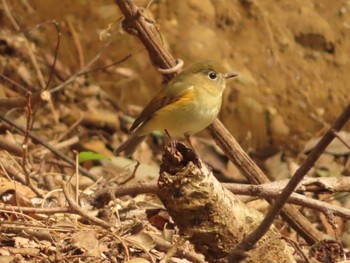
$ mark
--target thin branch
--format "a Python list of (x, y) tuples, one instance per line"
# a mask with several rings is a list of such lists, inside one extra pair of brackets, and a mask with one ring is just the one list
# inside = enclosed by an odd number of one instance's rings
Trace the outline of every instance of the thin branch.
[[(330, 204), (329, 203), (314, 199), (308, 197), (297, 193), (292, 193), (286, 202), (319, 211), (326, 214), (329, 213), (333, 214), (333, 215), (341, 217), (347, 220), (350, 220), (350, 210), (346, 208), (341, 207)], [(264, 187), (264, 185), (251, 185), (229, 184), (223, 184), (226, 188), (235, 194), (253, 196), (263, 198), (271, 198), (275, 199), (279, 197), (283, 188), (279, 189), (275, 189), (267, 187)]]
[(342, 138), (342, 137), (338, 132), (333, 130), (332, 132), (334, 132), (335, 137), (338, 138), (339, 141), (343, 143), (343, 145), (345, 145), (349, 150), (350, 148), (350, 144)]
[[(12, 162), (9, 162), (9, 161), (2, 158), (0, 158), (0, 161), (3, 167), (11, 176), (24, 185), (26, 185), (26, 175), (25, 175), (20, 171), (16, 169)], [(34, 186), (34, 184), (29, 184), (28, 187), (38, 196), (42, 196), (42, 194), (37, 187)]]
[[(85, 67), (85, 69), (78, 72), (62, 83), (48, 91), (52, 94), (60, 90), (76, 80), (80, 76), (94, 72), (102, 70), (118, 65), (123, 62), (130, 58), (132, 55), (130, 54), (117, 61), (102, 67), (98, 67), (93, 69), (88, 69), (93, 65), (89, 63), (89, 67)], [(27, 102), (25, 97), (18, 97), (14, 98), (0, 98), (0, 107), (8, 108), (25, 107)], [(33, 93), (32, 98), (32, 105), (34, 105), (38, 102), (43, 100), (42, 95), (43, 91)], [(27, 92), (27, 89), (20, 85), (15, 82), (4, 75), (0, 73), (0, 77), (1, 77), (25, 91)]]
[(62, 182), (62, 186), (63, 192), (65, 196), (68, 203), (69, 203), (70, 207), (73, 211), (77, 213), (84, 218), (98, 225), (107, 228), (111, 228), (116, 226), (102, 220), (96, 217), (90, 215), (85, 212), (74, 200), (70, 195), (68, 191), (68, 189), (66, 185), (66, 182)]
[[(94, 203), (101, 205), (109, 202), (114, 197), (119, 197), (127, 195), (150, 194), (158, 194), (159, 190), (157, 184), (152, 182), (146, 183), (136, 183), (104, 188), (94, 193)], [(259, 198), (272, 199), (276, 199), (280, 194), (285, 185), (285, 182), (280, 184), (279, 183), (277, 188), (275, 183), (272, 183), (260, 185), (249, 185), (229, 183), (222, 183), (223, 186), (236, 195), (242, 195), (251, 196)], [(330, 213), (350, 221), (350, 210), (342, 207), (337, 206), (296, 193), (293, 193), (288, 200), (289, 203), (309, 208), (324, 213)], [(329, 178), (321, 178), (325, 180)], [(348, 191), (350, 191), (349, 186), (348, 187)], [(350, 181), (350, 179), (346, 181)]]
[[(15, 81), (14, 81), (6, 76), (0, 73), (0, 77), (7, 81), (8, 82), (15, 86), (21, 90), (25, 92), (28, 92), (29, 90), (20, 84)], [(23, 100), (25, 100), (24, 97)], [(22, 103), (25, 104), (25, 103), (26, 102)]]
[(332, 126), (317, 144), (313, 150), (310, 153), (306, 159), (295, 173), (286, 186), (279, 197), (276, 200), (257, 229), (256, 229), (235, 247), (234, 251), (230, 254), (230, 258), (237, 258), (235, 251), (247, 251), (251, 249), (254, 245), (268, 230), (272, 224), (275, 218), (279, 213), (291, 195), (308, 171), (312, 168), (319, 157), (335, 137), (334, 131), (339, 132), (346, 123), (350, 117), (350, 103), (340, 115)]
[(5, 13), (9, 19), (12, 25), (15, 29), (16, 31), (20, 31), (20, 27), (12, 15), (9, 8), (6, 0), (2, 0), (2, 5), (5, 12)]
[(64, 213), (73, 213), (71, 209), (68, 207), (49, 207), (45, 208), (33, 207), (22, 207), (0, 204), (0, 210), (2, 210), (2, 212), (8, 211), (9, 212), (13, 211), (23, 213), (43, 214), (47, 214)]
[[(64, 154), (57, 150), (51, 145), (40, 138), (30, 133), (28, 135), (31, 139), (40, 144), (51, 151), (52, 152), (57, 156), (62, 159), (68, 163), (74, 168), (75, 168), (75, 161)], [(8, 124), (12, 126), (19, 131), (24, 134), (25, 133), (25, 129), (24, 129), (12, 121), (1, 115), (0, 114), (0, 119)], [(86, 176), (95, 181), (98, 179), (97, 176), (92, 174), (81, 166), (79, 166), (79, 171)]]
[(107, 187), (95, 192), (94, 195), (95, 203), (101, 205), (102, 205), (101, 202), (104, 203), (104, 201), (109, 202), (114, 196), (118, 197), (126, 195), (136, 195), (140, 194), (149, 193), (157, 194), (158, 192), (158, 188), (157, 183), (149, 182), (140, 183), (142, 182), (139, 183), (122, 185), (114, 187)]
[(85, 64), (85, 61), (82, 46), (77, 33), (73, 25), (72, 20), (69, 16), (66, 20), (68, 27), (71, 33), (73, 38), (73, 42), (76, 48), (78, 55), (79, 61), (79, 65), (80, 69), (83, 69)]
[[(105, 49), (112, 43), (112, 39), (109, 40), (109, 41), (104, 44), (102, 48), (98, 53), (85, 67), (85, 68), (81, 70), (73, 75), (67, 80), (54, 88), (50, 90), (51, 95), (52, 94), (59, 91), (60, 90), (77, 79), (78, 77), (83, 75), (87, 73), (95, 71), (100, 69), (95, 69), (91, 71), (90, 70), (91, 66), (98, 60)], [(113, 66), (121, 63), (131, 57), (131, 55), (129, 54), (123, 58), (113, 63)]]
[(58, 56), (59, 46), (60, 48), (61, 33), (58, 22), (54, 20), (52, 22), (55, 26), (57, 34), (57, 39), (53, 63), (52, 63), (50, 75), (46, 85), (45, 89), (46, 91), (49, 87), (52, 79), (55, 72), (56, 64)]
[(22, 169), (26, 177), (26, 184), (27, 186), (31, 185), (30, 176), (30, 175), (27, 169), (27, 161), (28, 143), (29, 135), (32, 125), (32, 111), (31, 98), (31, 94), (29, 91), (26, 96), (27, 100), (27, 106), (26, 108), (27, 112), (26, 129), (25, 129), (23, 141), (22, 146), (23, 151), (22, 154)]
[[(185, 249), (181, 247), (177, 247), (177, 250), (176, 255), (181, 258), (185, 258), (186, 259), (191, 261), (189, 262), (198, 263), (203, 263), (207, 262), (203, 259), (203, 256), (195, 253), (191, 251)], [(171, 244), (155, 235), (151, 234), (154, 244), (155, 242), (156, 248), (157, 250), (165, 252), (169, 251), (173, 247)]]
[(100, 71), (104, 70), (117, 65), (125, 61), (131, 57), (133, 55), (131, 54), (128, 55), (121, 59), (115, 62), (113, 62), (104, 66), (89, 70), (85, 71), (84, 74), (88, 74), (93, 72)]
[(21, 156), (23, 152), (22, 146), (21, 148), (20, 145), (16, 143), (5, 140), (2, 138), (0, 141), (0, 148), (1, 150), (5, 150), (12, 154), (16, 155), (17, 156)]

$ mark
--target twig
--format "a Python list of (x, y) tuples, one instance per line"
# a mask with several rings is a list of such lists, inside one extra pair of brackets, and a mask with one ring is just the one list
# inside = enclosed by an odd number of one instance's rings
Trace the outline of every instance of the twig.
[(0, 142), (0, 149), (8, 151), (8, 152), (17, 156), (22, 156), (23, 152), (23, 150), (18, 144), (11, 142), (7, 140), (1, 139)]
[(95, 203), (102, 206), (101, 202), (105, 204), (104, 200), (106, 200), (106, 202), (110, 202), (112, 196), (118, 197), (126, 195), (136, 195), (146, 193), (150, 193), (157, 194), (158, 192), (158, 188), (157, 183), (149, 183), (151, 182), (145, 183), (147, 182), (143, 183), (139, 182), (141, 183), (123, 185), (112, 187), (105, 188), (95, 192), (94, 195)]
[[(90, 72), (89, 70), (92, 65), (98, 60), (103, 52), (112, 42), (112, 37), (110, 40), (105, 43), (101, 49), (91, 61), (86, 65), (84, 69), (81, 70), (73, 75), (67, 80), (54, 88), (50, 90), (51, 95), (52, 94), (57, 92), (66, 86), (74, 81), (80, 76), (81, 76)], [(131, 56), (130, 54), (120, 60), (112, 64), (115, 65), (116, 65), (123, 62)], [(93, 70), (96, 71), (96, 70), (97, 69)]]
[[(142, 42), (148, 51), (153, 64), (162, 69), (175, 67), (176, 63), (175, 60), (160, 41), (156, 37), (158, 32), (153, 23), (147, 22), (141, 14), (140, 8), (136, 6), (132, 0), (115, 0), (115, 2), (123, 13), (125, 18), (122, 24), (126, 32), (137, 36)], [(242, 170), (244, 175), (248, 178), (251, 183), (260, 184), (269, 182), (268, 178), (254, 162), (249, 157), (243, 150), (232, 136), (217, 118), (215, 119), (209, 130), (213, 138), (221, 148), (229, 159)], [(323, 239), (323, 234), (316, 229), (296, 208), (290, 205), (285, 205), (283, 209), (282, 216), (307, 242), (311, 244)], [(162, 76), (169, 81), (175, 74)]]
[(26, 184), (28, 187), (31, 183), (30, 179), (30, 175), (27, 169), (27, 160), (28, 144), (29, 134), (31, 129), (32, 123), (32, 111), (31, 98), (31, 94), (29, 91), (26, 96), (27, 100), (27, 108), (26, 106), (27, 114), (26, 129), (25, 129), (23, 141), (22, 146), (23, 151), (22, 156), (22, 169), (26, 177)]
[(307, 158), (295, 173), (286, 186), (279, 197), (276, 200), (272, 206), (259, 226), (250, 234), (240, 242), (230, 254), (230, 258), (237, 258), (235, 251), (247, 251), (251, 249), (254, 245), (268, 230), (272, 224), (275, 218), (279, 213), (285, 203), (306, 174), (312, 168), (319, 157), (335, 137), (334, 131), (338, 132), (346, 123), (350, 117), (350, 103), (337, 119), (333, 125), (322, 138), (315, 147), (310, 153)]
[(68, 27), (72, 35), (74, 44), (76, 48), (78, 54), (79, 62), (80, 69), (83, 69), (85, 64), (85, 61), (82, 46), (77, 33), (72, 23), (72, 21), (70, 17), (69, 16), (66, 20)]
[[(24, 185), (26, 185), (26, 179), (26, 175), (22, 173), (14, 167), (13, 163), (8, 161), (1, 158), (0, 157), (0, 162), (1, 162), (3, 167), (5, 168), (8, 173), (13, 175), (11, 176)], [(30, 185), (27, 185), (38, 197), (42, 196), (42, 194), (39, 190), (39, 189), (34, 186), (33, 184), (28, 184)]]
[[(105, 66), (92, 69), (89, 69), (97, 60), (100, 56), (102, 51), (102, 49), (88, 64), (84, 69), (74, 74), (65, 81), (57, 86), (50, 90), (49, 89), (50, 94), (54, 94), (71, 83), (75, 81), (79, 76), (106, 69), (119, 64), (129, 59), (132, 55), (130, 54), (117, 61), (112, 63)], [(26, 106), (26, 102), (27, 102), (25, 97), (20, 97), (16, 98), (0, 98), (0, 106), (2, 107), (9, 108), (22, 107)], [(36, 104), (38, 101), (42, 101), (47, 97), (49, 98), (44, 101), (50, 100), (50, 95), (47, 96), (47, 90), (42, 91), (33, 93), (32, 98), (32, 105)], [(12, 84), (18, 87), (22, 90), (26, 92), (29, 90), (10, 79), (4, 75), (0, 73), (0, 77), (1, 77)], [(104, 50), (111, 42), (107, 42), (103, 48)]]
[(344, 144), (349, 150), (350, 148), (350, 147), (349, 143), (345, 141), (337, 131), (332, 130), (332, 131), (334, 134), (337, 139), (338, 137), (338, 140)]
[(56, 64), (58, 56), (59, 46), (60, 48), (61, 37), (61, 33), (60, 29), (59, 24), (56, 20), (50, 20), (36, 25), (34, 28), (28, 31), (27, 32), (27, 33), (31, 33), (32, 31), (36, 30), (42, 26), (48, 24), (53, 24), (55, 27), (57, 35), (56, 48), (55, 46), (54, 58), (51, 66), (50, 67), (50, 73), (49, 78), (45, 86), (43, 88), (42, 86), (42, 91), (48, 90), (48, 88), (50, 85), (52, 79), (55, 72)]
[(280, 238), (284, 240), (288, 243), (293, 247), (296, 252), (298, 252), (305, 261), (305, 263), (310, 263), (310, 260), (309, 259), (297, 242), (296, 242), (293, 240), (289, 238), (283, 236)]
[(37, 60), (31, 47), (29, 42), (27, 38), (24, 38), (25, 41), (24, 42), (27, 48), (30, 60), (31, 61), (35, 71), (36, 71), (37, 76), (42, 90), (44, 90), (46, 85), (44, 79), (43, 75), (40, 68)]
[(44, 78), (38, 63), (29, 41), (26, 37), (25, 33), (23, 32), (22, 31), (20, 27), (12, 16), (11, 12), (9, 10), (6, 0), (3, 0), (3, 4), (7, 14), (17, 31), (21, 32), (24, 37), (24, 41), (25, 45), (27, 48), (30, 60), (31, 61), (35, 71), (36, 71), (39, 82), (41, 86), (41, 92), (42, 90), (41, 97), (42, 99), (46, 98), (49, 102), (49, 105), (53, 113), (56, 123), (58, 123), (59, 119), (54, 108), (54, 106), (50, 96), (46, 96), (45, 92), (49, 85), (52, 77), (53, 75), (55, 65), (57, 57), (60, 40), (60, 31), (58, 27), (57, 22), (55, 23), (58, 34), (58, 38), (56, 47), (54, 63), (53, 62), (51, 73), (48, 81), (46, 85), (44, 79)]
[[(75, 168), (75, 161), (64, 154), (55, 149), (54, 147), (37, 136), (34, 135), (30, 133), (27, 135), (36, 142), (42, 145), (46, 148), (50, 150), (52, 152), (57, 156), (62, 159), (68, 163), (74, 168)], [(25, 133), (25, 129), (24, 129), (15, 123), (5, 117), (1, 115), (0, 114), (0, 119), (8, 124), (12, 126), (19, 131), (23, 133)], [(99, 178), (96, 176), (92, 174), (81, 166), (79, 166), (79, 171), (86, 176), (95, 181)]]
[[(130, 54), (117, 61), (102, 67), (98, 67), (93, 69), (89, 69), (90, 65), (92, 67), (91, 60), (88, 65), (85, 69), (78, 72), (62, 83), (50, 90), (50, 94), (57, 92), (68, 85), (76, 80), (79, 76), (102, 70), (118, 65), (123, 62), (130, 58), (132, 55)], [(16, 98), (0, 98), (0, 106), (2, 107), (9, 108), (22, 107), (26, 106), (26, 102), (27, 102), (25, 97), (20, 97)], [(32, 105), (36, 104), (38, 101), (42, 101), (44, 97), (48, 97), (41, 95), (47, 92), (45, 91), (42, 92), (37, 92), (33, 93), (32, 98)], [(20, 88), (22, 90), (26, 92), (29, 91), (25, 88), (2, 74), (0, 74), (0, 78), (1, 77)], [(92, 61), (96, 62), (96, 56)]]
[(95, 68), (90, 70), (85, 71), (84, 74), (88, 74), (94, 72), (107, 69), (114, 66), (119, 64), (125, 61), (131, 57), (133, 55), (131, 54), (128, 55), (121, 59), (115, 62), (113, 62), (102, 67)]
[(109, 228), (116, 227), (112, 224), (110, 224), (96, 217), (90, 215), (85, 212), (73, 199), (70, 195), (68, 191), (68, 189), (65, 182), (62, 182), (62, 186), (63, 192), (72, 210), (77, 213), (84, 218), (98, 225), (107, 228)]
[(170, 262), (170, 259), (175, 255), (179, 248), (179, 247), (184, 245), (187, 240), (183, 237), (180, 237), (175, 244), (173, 244), (171, 248), (170, 248), (159, 262), (160, 263), (166, 263)]
[[(146, 21), (145, 17), (141, 15), (142, 11), (134, 4), (132, 0), (115, 0), (115, 2), (119, 7), (123, 14), (125, 18), (122, 22), (123, 29), (127, 32), (134, 35), (136, 34), (137, 36), (142, 42), (148, 51), (151, 60), (153, 64), (162, 69), (172, 68), (176, 66), (177, 63), (170, 53), (166, 50), (161, 42), (154, 36), (158, 36), (158, 32), (155, 28), (154, 23), (150, 23)], [(162, 75), (165, 79), (169, 80), (177, 74), (173, 73), (173, 74)]]
[[(137, 183), (135, 184), (129, 184), (118, 186), (105, 188), (95, 192), (94, 197), (96, 205), (102, 205), (109, 202), (111, 200), (112, 196), (119, 197), (127, 195), (150, 194), (158, 194), (159, 191), (157, 183)], [(250, 185), (227, 183), (222, 183), (223, 186), (236, 195), (242, 195), (253, 196), (258, 198), (275, 199), (279, 196), (285, 184), (280, 184), (280, 187), (275, 187), (273, 183), (261, 185)], [(296, 193), (293, 193), (288, 200), (289, 203), (309, 208), (324, 213), (332, 213), (333, 215), (341, 217), (350, 221), (350, 210), (342, 207), (337, 206)]]
[[(2, 74), (0, 74), (0, 77), (4, 79), (21, 90), (25, 92), (26, 92), (30, 91), (22, 85), (13, 80)], [(25, 103), (25, 98), (22, 99), (24, 100), (23, 105), (25, 105), (26, 101)]]
[[(196, 263), (204, 263), (206, 262), (201, 255), (198, 254), (180, 247), (177, 247), (177, 251), (176, 255), (179, 257), (185, 258), (191, 262)], [(172, 248), (172, 245), (166, 241), (156, 236), (151, 234), (154, 244), (155, 242), (156, 248), (156, 249), (161, 251), (166, 252)]]
[(58, 57), (58, 53), (60, 45), (61, 35), (61, 33), (58, 22), (54, 20), (46, 22), (48, 23), (52, 23), (55, 27), (57, 35), (57, 38), (55, 50), (54, 59), (52, 64), (50, 73), (49, 78), (46, 85), (45, 90), (48, 90), (49, 87), (52, 79), (55, 72), (57, 59)]
[(0, 98), (0, 107), (2, 107), (7, 109), (11, 108), (24, 107), (26, 105), (26, 101), (25, 97), (18, 97), (14, 98)]
[(75, 200), (78, 204), (79, 198), (79, 182), (80, 184), (79, 179), (79, 164), (78, 166), (79, 160), (79, 152), (75, 151), (74, 150), (76, 164), (75, 177), (76, 175), (75, 190)]
[(84, 118), (83, 114), (80, 114), (81, 116), (67, 129), (61, 134), (60, 134), (56, 140), (58, 142), (60, 141), (66, 136), (81, 123)]
[(6, 0), (2, 0), (2, 5), (5, 12), (5, 13), (9, 19), (12, 25), (15, 29), (16, 31), (20, 31), (20, 27), (12, 15), (10, 11)]
[(24, 213), (42, 214), (46, 214), (65, 213), (73, 213), (71, 209), (68, 207), (49, 207), (45, 208), (31, 207), (21, 207), (8, 205), (0, 204), (0, 210), (4, 211), (8, 211), (10, 212), (12, 211)]
[[(341, 217), (347, 220), (350, 220), (350, 211), (349, 209), (333, 205), (319, 200), (313, 199), (303, 195), (296, 193), (292, 193), (289, 197), (287, 201), (290, 203), (301, 206), (310, 208), (321, 212), (325, 214), (332, 213), (333, 215)], [(262, 198), (271, 198), (275, 199), (279, 197), (283, 188), (279, 189), (269, 189), (269, 187), (264, 187), (264, 185), (258, 185), (260, 186), (251, 185), (227, 184), (223, 184), (226, 188), (235, 194), (244, 195), (254, 196)]]
[[(79, 142), (79, 136), (74, 136), (64, 141), (62, 141), (58, 143), (53, 142), (51, 146), (55, 148), (56, 150), (60, 150), (60, 149), (68, 147), (75, 144)], [(35, 152), (35, 156), (40, 156), (44, 155), (51, 150), (47, 149), (44, 149), (41, 151), (37, 151)]]

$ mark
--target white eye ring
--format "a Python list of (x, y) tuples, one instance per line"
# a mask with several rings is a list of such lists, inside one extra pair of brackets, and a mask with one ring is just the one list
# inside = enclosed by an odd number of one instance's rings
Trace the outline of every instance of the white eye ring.
[(212, 71), (208, 73), (208, 78), (212, 80), (216, 80), (218, 78), (218, 74), (215, 72)]

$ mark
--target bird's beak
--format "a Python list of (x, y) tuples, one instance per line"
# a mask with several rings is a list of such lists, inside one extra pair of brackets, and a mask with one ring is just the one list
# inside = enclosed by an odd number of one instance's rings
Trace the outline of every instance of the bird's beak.
[(233, 78), (239, 75), (235, 73), (226, 73), (224, 76), (225, 79)]

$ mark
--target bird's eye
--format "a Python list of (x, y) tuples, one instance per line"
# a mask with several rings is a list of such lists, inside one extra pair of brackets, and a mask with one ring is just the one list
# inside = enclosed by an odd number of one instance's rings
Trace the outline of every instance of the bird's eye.
[(208, 75), (209, 79), (214, 80), (218, 78), (218, 74), (214, 72), (209, 72)]

